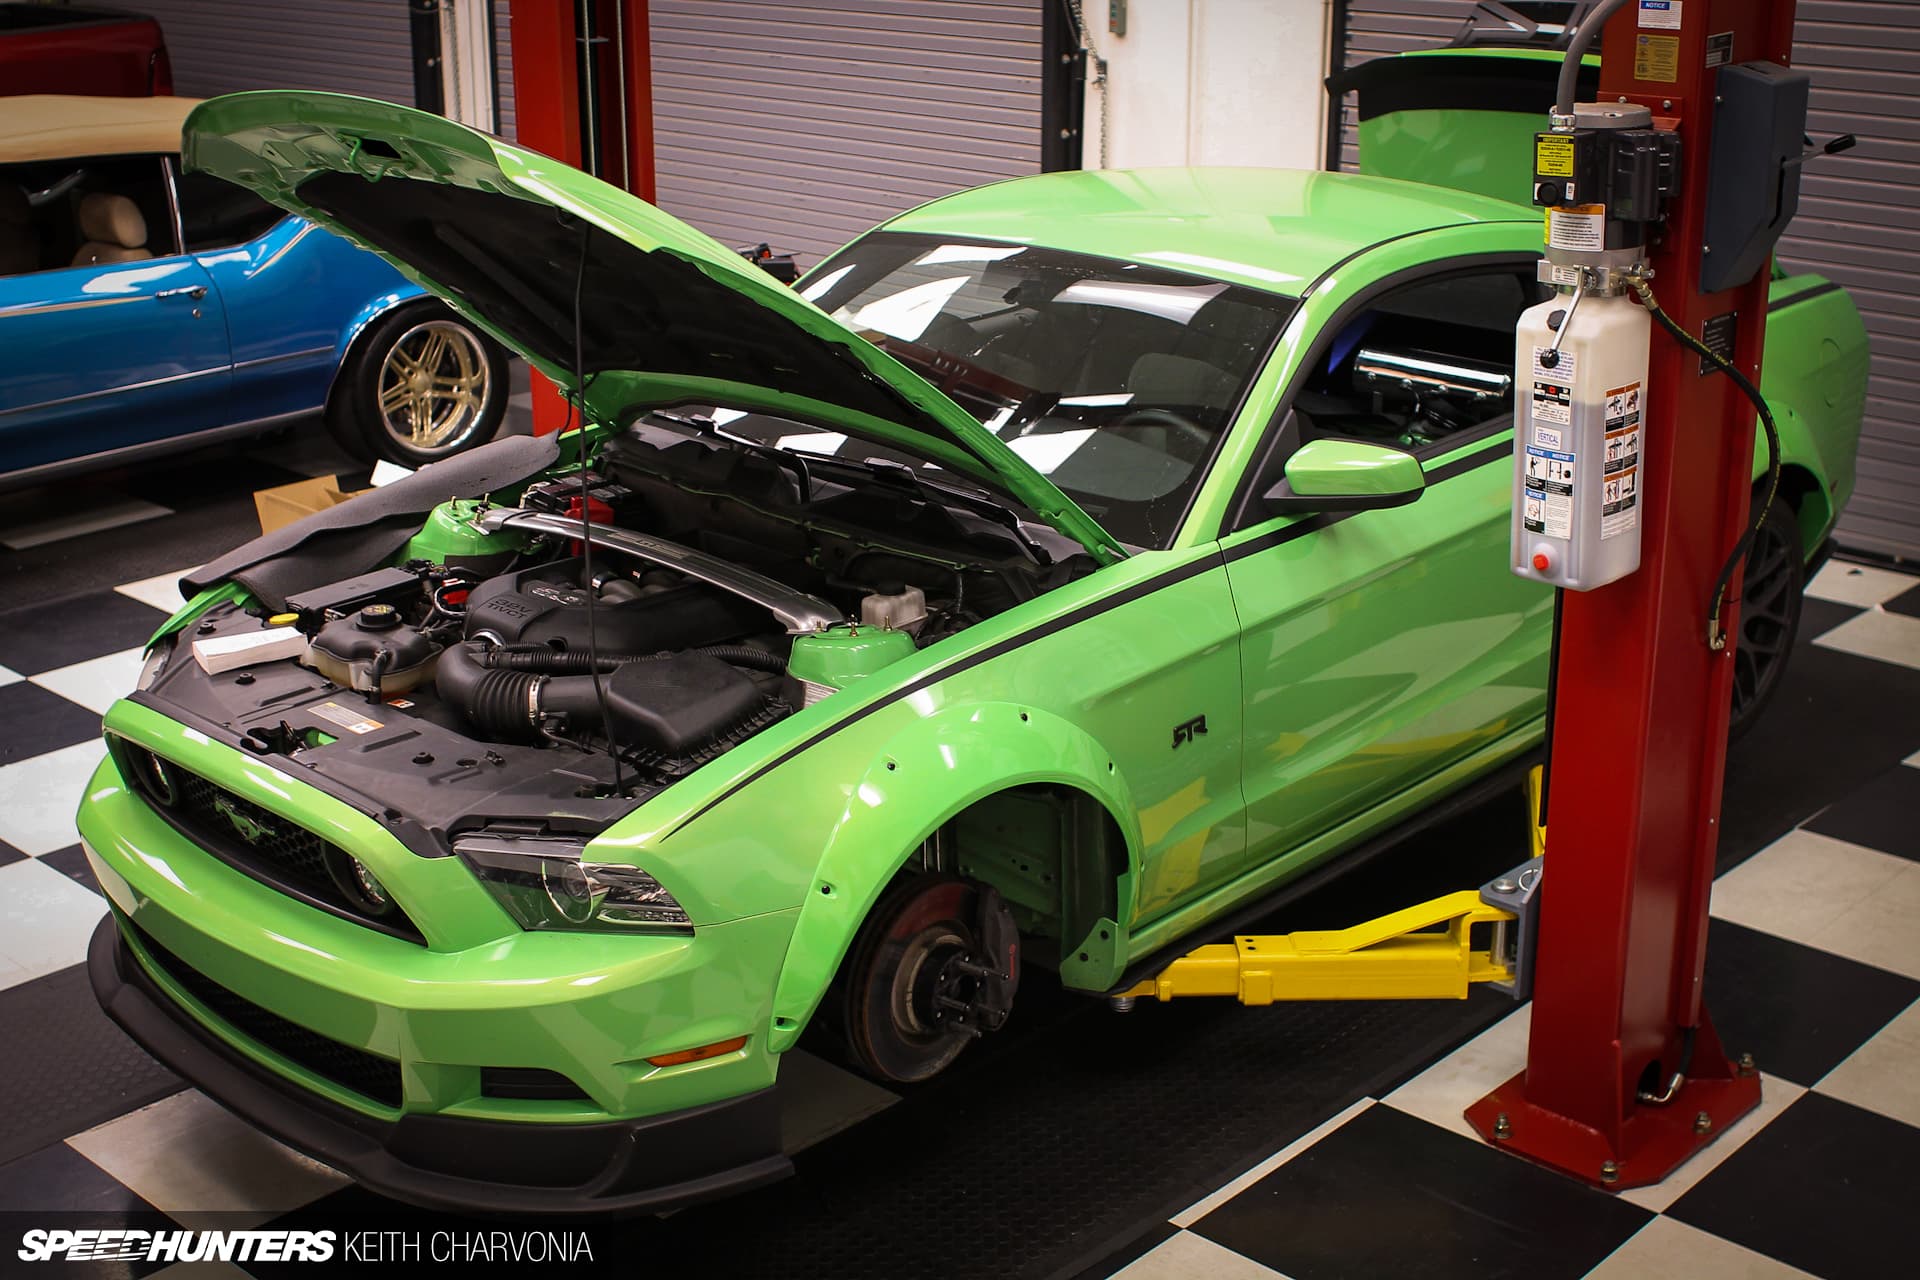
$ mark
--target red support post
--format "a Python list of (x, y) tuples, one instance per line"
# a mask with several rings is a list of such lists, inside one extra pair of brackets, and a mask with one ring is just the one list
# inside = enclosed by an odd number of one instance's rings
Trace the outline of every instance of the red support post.
[[(1544, 887), (1527, 1069), (1469, 1108), (1466, 1117), (1490, 1142), (1599, 1186), (1618, 1189), (1658, 1182), (1760, 1101), (1759, 1077), (1730, 1061), (1702, 1004), (1701, 986), (1725, 759), (1738, 603), (1724, 617), (1730, 647), (1710, 649), (1706, 621), (1713, 581), (1747, 521), (1756, 417), (1728, 377), (1701, 375), (1700, 362), (1656, 326), (1652, 339), (1642, 490), (1643, 548), (1639, 571), (1596, 591), (1563, 593), (1551, 755), (1550, 853)], [(1789, 60), (1794, 0), (1688, 0), (1678, 29), (1640, 26), (1637, 4), (1612, 18), (1604, 35), (1599, 100), (1647, 104), (1660, 126), (1680, 133), (1682, 184), (1663, 233), (1651, 248), (1652, 284), (1663, 309), (1696, 337), (1709, 317), (1736, 315), (1735, 361), (1758, 384), (1767, 300), (1767, 277), (1709, 296), (1699, 291), (1715, 85), (1709, 38), (1732, 33), (1731, 62)]]
[[(648, 0), (511, 0), (511, 43), (518, 143), (596, 175), (652, 202), (655, 193)], [(543, 435), (560, 429), (568, 415), (564, 399), (548, 380), (537, 373), (532, 376), (535, 431)], [(586, 143), (590, 137), (597, 140), (597, 170)], [(591, 73), (591, 102), (581, 77), (585, 69)]]

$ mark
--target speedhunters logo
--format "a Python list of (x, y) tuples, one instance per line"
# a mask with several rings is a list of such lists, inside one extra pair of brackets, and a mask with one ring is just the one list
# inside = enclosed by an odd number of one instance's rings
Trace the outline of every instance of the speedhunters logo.
[(271, 1263), (590, 1263), (595, 1259), (584, 1231), (429, 1231), (241, 1230), (33, 1229), (23, 1233), (17, 1255), (22, 1262), (89, 1262), (128, 1261), (158, 1263), (190, 1262)]

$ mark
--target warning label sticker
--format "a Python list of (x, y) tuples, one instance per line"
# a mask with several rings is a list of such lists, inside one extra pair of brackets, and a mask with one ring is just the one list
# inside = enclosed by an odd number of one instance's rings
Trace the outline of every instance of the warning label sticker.
[(1537, 136), (1536, 141), (1535, 171), (1538, 175), (1551, 177), (1572, 177), (1574, 173), (1575, 143), (1572, 136)]
[(1549, 208), (1547, 215), (1547, 239), (1550, 247), (1568, 250), (1602, 250), (1605, 246), (1605, 206), (1600, 204)]
[(1679, 30), (1682, 24), (1683, 0), (1638, 0), (1638, 27), (1645, 28)]
[(1679, 36), (1637, 34), (1635, 40), (1634, 73), (1636, 80), (1675, 83), (1678, 77), (1680, 40)]
[(370, 719), (360, 712), (330, 701), (311, 708), (311, 713), (354, 734), (365, 734), (383, 728), (382, 722)]
[(1600, 537), (1605, 540), (1637, 528), (1638, 505), (1637, 475), (1641, 452), (1642, 386), (1637, 382), (1605, 392), (1605, 436)]
[(1523, 525), (1528, 531), (1558, 538), (1571, 538), (1573, 529), (1576, 460), (1573, 454), (1528, 446), (1524, 456)]

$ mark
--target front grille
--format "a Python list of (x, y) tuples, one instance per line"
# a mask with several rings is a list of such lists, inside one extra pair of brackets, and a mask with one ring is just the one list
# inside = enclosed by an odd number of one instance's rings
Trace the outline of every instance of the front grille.
[(535, 1068), (485, 1067), (481, 1071), (481, 1092), (483, 1096), (507, 1099), (556, 1100), (581, 1100), (587, 1097), (586, 1093), (566, 1075), (547, 1069)]
[(402, 1103), (401, 1071), (399, 1062), (345, 1044), (298, 1025), (234, 993), (178, 958), (137, 926), (129, 925), (149, 957), (168, 977), (235, 1030), (269, 1050), (330, 1081), (374, 1101), (396, 1108)]
[(195, 773), (124, 740), (119, 743), (129, 762), (128, 774), (136, 788), (156, 812), (195, 843), (251, 877), (324, 910), (415, 943), (424, 943), (422, 934), (397, 903), (377, 914), (342, 889), (329, 864), (349, 865), (350, 854), (322, 837)]

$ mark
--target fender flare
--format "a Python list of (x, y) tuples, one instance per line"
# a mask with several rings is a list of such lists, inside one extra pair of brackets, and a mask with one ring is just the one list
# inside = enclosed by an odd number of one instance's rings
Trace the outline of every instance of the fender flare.
[[(1783, 475), (1797, 471), (1808, 477), (1819, 495), (1818, 528), (1809, 530), (1802, 523), (1803, 541), (1809, 555), (1827, 535), (1836, 519), (1837, 502), (1813, 430), (1792, 405), (1777, 397), (1767, 396), (1767, 404), (1774, 418), (1780, 441), (1780, 459)], [(1766, 448), (1763, 424), (1755, 423), (1756, 436), (1752, 481), (1758, 485), (1766, 475)], [(1783, 479), (1783, 489), (1789, 483)]]
[(1052, 783), (1077, 789), (1098, 801), (1119, 827), (1127, 855), (1126, 883), (1121, 898), (1123, 913), (1139, 874), (1140, 835), (1130, 792), (1105, 748), (1079, 727), (1049, 711), (998, 702), (955, 707), (912, 724), (885, 743), (854, 787), (821, 855), (801, 906), (774, 991), (769, 1049), (777, 1054), (792, 1046), (816, 1009), (857, 934), (895, 874), (934, 832), (977, 801), (1019, 785)]
[(409, 282), (404, 282), (364, 304), (342, 329), (336, 341), (333, 370), (328, 386), (324, 404), (330, 407), (346, 365), (364, 334), (375, 322), (400, 309), (427, 301), (435, 301), (434, 295)]

